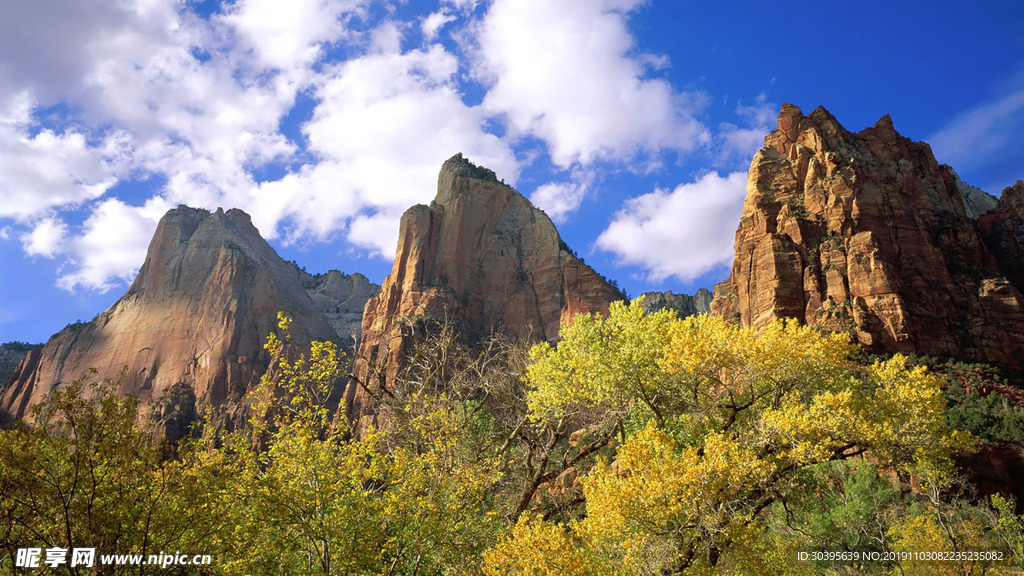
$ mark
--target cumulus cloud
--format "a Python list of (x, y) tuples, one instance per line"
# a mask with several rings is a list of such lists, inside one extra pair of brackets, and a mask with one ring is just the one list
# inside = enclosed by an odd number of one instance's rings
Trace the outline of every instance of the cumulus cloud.
[[(108, 49), (117, 45), (129, 46), (143, 54), (149, 51), (137, 42), (143, 39), (145, 44), (159, 44), (171, 31), (160, 25), (151, 25), (159, 20), (154, 13), (170, 8), (173, 12), (173, 3), (165, 2), (34, 0), (30, 2), (5, 3), (4, 16), (0, 22), (0, 90), (30, 90), (46, 105), (68, 98), (80, 98), (83, 94), (83, 81), (101, 62), (114, 56)], [(10, 94), (0, 94), (0, 98), (6, 98)]]
[(530, 195), (530, 199), (533, 204), (542, 210), (556, 223), (564, 223), (572, 213), (576, 211), (582, 202), (593, 183), (594, 173), (577, 170), (572, 172), (570, 181), (548, 183), (539, 187)]
[(546, 213), (554, 222), (559, 223), (565, 222), (569, 214), (575, 211), (583, 200), (586, 190), (584, 186), (578, 183), (566, 182), (550, 183), (540, 186), (530, 197), (531, 202)]
[(441, 0), (441, 4), (451, 6), (457, 9), (464, 11), (472, 11), (478, 5), (478, 0)]
[(427, 202), (435, 195), (438, 167), (456, 151), (491, 169), (511, 183), (518, 177), (518, 164), (510, 147), (486, 129), (486, 117), (480, 108), (465, 105), (456, 87), (457, 59), (438, 44), (424, 50), (394, 51), (369, 54), (331, 67), (319, 81), (315, 93), (318, 103), (311, 119), (303, 128), (311, 149), (321, 160), (278, 182), (261, 185), (265, 193), (292, 198), (273, 218), (288, 217), (293, 225), (292, 233), (322, 237), (345, 226), (346, 221), (356, 218), (346, 237), (350, 242), (388, 257), (393, 256), (401, 212), (413, 204)]
[(687, 282), (732, 260), (735, 229), (740, 216), (745, 195), (746, 172), (735, 172), (723, 177), (713, 171), (693, 182), (680, 185), (671, 191), (661, 189), (627, 200), (597, 240), (598, 248), (616, 254), (620, 264), (639, 266), (647, 271), (650, 281), (661, 281), (671, 277)]
[[(0, 94), (0, 216), (20, 222), (19, 237), (41, 236), (46, 229), (27, 229), (53, 210), (71, 207), (88, 211), (84, 226), (64, 229), (67, 264), (58, 285), (67, 289), (106, 289), (136, 272), (161, 209), (181, 203), (205, 208), (238, 207), (249, 212), (264, 236), (292, 241), (344, 236), (356, 246), (387, 257), (393, 254), (400, 215), (410, 205), (432, 199), (439, 165), (452, 154), (460, 151), (514, 183), (520, 167), (510, 146), (488, 130), (488, 111), (465, 103), (458, 88), (458, 59), (439, 44), (403, 52), (402, 44), (408, 23), (385, 21), (366, 31), (353, 27), (366, 13), (366, 0), (304, 0), (284, 5), (266, 0), (241, 0), (225, 5), (222, 13), (203, 19), (184, 4), (172, 1), (126, 0), (111, 8), (102, 3), (86, 16), (72, 0), (41, 0), (48, 10), (18, 7), (0, 28), (68, 30), (60, 51), (43, 45), (24, 62), (17, 56), (25, 46), (0, 38), (0, 86), (23, 86), (20, 91)], [(110, 194), (121, 180), (152, 176), (161, 186), (142, 207), (129, 205)], [(283, 134), (280, 126), (302, 90), (315, 101), (312, 117), (301, 126), (305, 142), (294, 142)], [(75, 107), (76, 121), (55, 130), (43, 125), (40, 109), (55, 102)], [(472, 10), (473, 2), (450, 2), (422, 22), (427, 37), (451, 20), (448, 11)], [(347, 60), (325, 62), (326, 47), (345, 41), (353, 52)], [(259, 174), (267, 166), (277, 166), (279, 175), (268, 179)], [(47, 253), (43, 243), (24, 241), (39, 255)], [(120, 233), (111, 233), (118, 218), (126, 220)], [(49, 75), (32, 74), (33, 69), (59, 71)], [(26, 46), (36, 37), (22, 34)]]
[[(554, 2), (550, 0), (495, 0), (478, 8), (476, 0), (442, 0), (434, 12), (406, 22), (367, 23), (369, 0), (299, 0), (285, 4), (268, 0), (240, 0), (221, 4), (220, 13), (201, 17), (190, 3), (173, 0), (41, 0), (13, 4), (0, 23), (0, 217), (7, 237), (20, 240), (26, 253), (63, 259), (59, 285), (66, 289), (108, 289), (135, 274), (160, 214), (179, 203), (208, 208), (239, 207), (249, 212), (263, 235), (289, 242), (346, 238), (354, 247), (387, 257), (393, 256), (400, 215), (410, 205), (432, 199), (439, 165), (458, 151), (512, 183), (538, 151), (533, 137), (543, 142), (556, 168), (572, 168), (530, 196), (556, 220), (565, 220), (586, 198), (595, 164), (643, 158), (655, 164), (663, 151), (686, 152), (712, 142), (706, 127), (695, 119), (703, 96), (676, 90), (656, 73), (670, 64), (665, 56), (640, 52), (626, 24), (641, 0)], [(458, 18), (458, 32), (474, 38), (467, 52), (452, 52), (437, 41), (440, 31)], [(120, 183), (154, 181), (148, 198), (120, 198)], [(404, 49), (405, 33), (418, 24), (426, 43), (418, 49)], [(312, 101), (312, 113), (300, 119), (289, 117), (300, 93)], [(72, 208), (87, 217), (81, 226), (64, 225)], [(479, 87), (481, 102), (462, 93)], [(746, 136), (728, 136), (739, 148)]]
[[(326, 45), (344, 37), (346, 20), (359, 14), (364, 1), (301, 0), (281, 10), (276, 2), (243, 0), (227, 5), (225, 13), (204, 20), (185, 5), (174, 1), (83, 2), (67, 0), (42, 0), (10, 7), (0, 25), (0, 218), (11, 218), (25, 226), (53, 209), (84, 208), (92, 214), (82, 229), (67, 229), (70, 245), (102, 252), (109, 257), (87, 256), (80, 250), (70, 252), (72, 272), (61, 278), (62, 287), (108, 288), (108, 280), (129, 276), (140, 265), (127, 256), (141, 256), (136, 235), (103, 234), (98, 224), (121, 214), (138, 223), (128, 209), (105, 198), (121, 179), (158, 174), (167, 185), (152, 192), (171, 202), (205, 207), (236, 206), (251, 210), (266, 199), (259, 196), (254, 174), (262, 167), (291, 159), (298, 148), (280, 132), (281, 120), (294, 104), (297, 92), (309, 86), (315, 75), (313, 67)], [(47, 117), (46, 107), (58, 103), (74, 110), (72, 119)]]
[(31, 231), (22, 235), (21, 239), (25, 253), (31, 256), (41, 256), (45, 258), (53, 258), (62, 250), (67, 234), (67, 224), (57, 219), (50, 217), (42, 220), (35, 224)]
[(362, 13), (367, 2), (360, 0), (291, 0), (287, 3), (276, 0), (242, 0), (232, 5), (223, 16), (222, 20), (232, 26), (248, 48), (254, 51), (260, 64), (273, 69), (286, 70), (308, 66), (320, 58), (324, 44), (336, 42), (346, 34), (345, 21)]
[(47, 213), (53, 208), (72, 207), (102, 195), (116, 180), (117, 175), (123, 170), (124, 141), (121, 134), (112, 133), (90, 142), (86, 135), (72, 128), (59, 132), (44, 128), (32, 133), (33, 123), (31, 116), (36, 104), (28, 92), (24, 91), (9, 98), (6, 104), (0, 103), (0, 218), (11, 218), (23, 223)]
[[(135, 32), (125, 33), (120, 41), (104, 40), (105, 49), (84, 81), (89, 93), (81, 102), (87, 116), (96, 122), (118, 126), (131, 135), (136, 153), (133, 157), (134, 167), (144, 171), (175, 175), (198, 175), (220, 188), (229, 190), (239, 170), (255, 168), (293, 153), (294, 147), (279, 131), (281, 118), (293, 105), (297, 91), (308, 81), (311, 73), (279, 73), (257, 66), (260, 61), (248, 61), (249, 52), (216, 46), (219, 21), (208, 22), (184, 13), (171, 12), (164, 15), (162, 26), (175, 30), (159, 43), (150, 38), (138, 39)], [(208, 46), (215, 53), (205, 58), (196, 52), (200, 46)]]
[(447, 24), (455, 20), (455, 17), (443, 9), (432, 13), (425, 17), (421, 22), (421, 31), (426, 41), (433, 41), (437, 36), (440, 30)]
[(627, 27), (628, 13), (643, 2), (639, 0), (598, 0), (587, 2), (553, 2), (545, 0), (494, 0), (476, 32), (475, 72), (489, 85), (483, 104), (491, 113), (503, 115), (512, 136), (532, 135), (545, 141), (555, 165), (567, 167), (575, 163), (588, 164), (598, 160), (623, 160), (642, 152), (655, 153), (663, 149), (687, 151), (709, 142), (709, 131), (693, 116), (700, 108), (701, 95), (679, 93), (664, 79), (646, 77), (648, 65), (665, 66), (666, 60), (635, 54), (635, 42)]
[(113, 198), (102, 201), (86, 221), (81, 235), (73, 239), (66, 248), (72, 259), (74, 270), (60, 277), (57, 286), (69, 291), (82, 287), (98, 290), (108, 290), (118, 280), (127, 282), (133, 279), (144, 260), (149, 242), (160, 218), (172, 207), (171, 203), (158, 196), (150, 199), (142, 206), (132, 206)]

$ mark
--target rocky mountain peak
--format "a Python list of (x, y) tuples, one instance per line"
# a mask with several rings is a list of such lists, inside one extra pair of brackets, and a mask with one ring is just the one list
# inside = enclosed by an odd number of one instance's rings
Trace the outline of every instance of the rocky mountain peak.
[(380, 286), (370, 282), (368, 278), (360, 273), (346, 274), (336, 270), (331, 270), (326, 273), (311, 275), (302, 271), (301, 277), (303, 286), (318, 309), (330, 323), (345, 348), (357, 348), (361, 335), (361, 326), (364, 307), (367, 301), (379, 292)]
[[(937, 163), (928, 144), (913, 142), (897, 133), (888, 115), (859, 133), (850, 133), (821, 106), (805, 117), (797, 107), (787, 104), (780, 111), (777, 129), (766, 137), (766, 146), (754, 156), (749, 173), (746, 199), (736, 235), (736, 252), (730, 278), (716, 287), (712, 311), (749, 326), (760, 326), (780, 317), (791, 317), (830, 329), (849, 331), (861, 344), (873, 349), (958, 357), (1018, 367), (1022, 362), (1019, 352), (1024, 346), (1024, 309), (1019, 284), (1007, 280), (1007, 267), (1018, 245), (1008, 199), (1002, 212), (981, 215), (979, 224), (972, 217), (987, 200), (980, 196), (970, 203), (953, 171)], [(992, 231), (983, 243), (979, 229), (987, 220)], [(1003, 254), (986, 247), (997, 244), (1003, 247)]]
[(578, 313), (605, 312), (610, 302), (622, 298), (620, 292), (570, 252), (548, 216), (533, 206), (525, 197), (499, 181), (491, 170), (475, 166), (460, 154), (445, 162), (439, 174), (437, 194), (429, 206), (412, 206), (402, 217), (394, 266), (382, 286), (379, 296), (368, 301), (363, 317), (362, 372), (365, 377), (370, 365), (384, 365), (393, 374), (407, 345), (400, 335), (402, 317), (445, 319), (455, 322), (472, 339), (497, 331), (538, 339), (556, 338), (560, 324)]
[[(439, 178), (448, 181), (455, 178), (470, 178), (495, 182), (499, 181), (494, 171), (482, 166), (478, 166), (464, 157), (462, 153), (457, 153), (443, 163), (440, 173)], [(446, 187), (443, 185), (439, 184), (439, 190)]]
[(999, 204), (999, 199), (976, 187), (970, 185), (962, 181), (954, 169), (946, 164), (941, 167), (951, 174), (963, 200), (964, 207), (967, 214), (970, 218), (976, 219), (981, 215), (995, 208)]
[(1024, 214), (1024, 180), (1018, 180), (1015, 184), (1004, 189), (998, 203), (1001, 206), (1006, 206), (1012, 208), (1020, 213)]
[(795, 105), (788, 103), (782, 105), (778, 118), (778, 124), (777, 131), (789, 142), (795, 142), (800, 132), (801, 126), (804, 116), (800, 108)]
[(208, 272), (216, 264), (206, 261), (213, 257), (213, 250), (235, 250), (246, 253), (264, 263), (279, 267), (280, 259), (266, 243), (252, 223), (249, 215), (238, 209), (210, 211), (181, 205), (167, 212), (159, 222), (147, 252), (147, 257), (126, 297), (147, 293), (168, 295), (201, 288), (203, 283), (191, 274)]
[(774, 149), (784, 157), (789, 157), (801, 148), (841, 147), (852, 136), (824, 106), (819, 106), (805, 117), (800, 108), (792, 104), (784, 104), (780, 111), (777, 128), (768, 135), (765, 140), (766, 146)]
[(874, 126), (875, 129), (881, 131), (890, 131), (896, 133), (893, 122), (892, 117), (888, 114), (881, 116)]
[[(210, 211), (182, 206), (167, 212), (158, 225), (140, 272), (125, 295), (90, 322), (66, 327), (43, 346), (29, 352), (0, 393), (0, 406), (20, 418), (53, 387), (86, 376), (91, 368), (97, 369), (97, 378), (115, 377), (127, 366), (120, 391), (137, 395), (145, 406), (152, 406), (157, 413), (166, 412), (165, 397), (172, 393), (175, 414), (201, 414), (212, 408), (225, 426), (238, 416), (244, 394), (263, 374), (269, 360), (262, 346), (276, 325), (279, 310), (292, 317), (292, 335), (298, 343), (320, 340), (344, 341), (337, 321), (345, 315), (350, 326), (352, 310), (359, 312), (376, 287), (358, 280), (347, 294), (340, 287), (343, 277), (329, 274), (321, 286), (305, 278), (310, 276), (284, 260), (264, 241), (246, 213), (238, 209)], [(196, 406), (178, 406), (182, 399), (195, 398)]]

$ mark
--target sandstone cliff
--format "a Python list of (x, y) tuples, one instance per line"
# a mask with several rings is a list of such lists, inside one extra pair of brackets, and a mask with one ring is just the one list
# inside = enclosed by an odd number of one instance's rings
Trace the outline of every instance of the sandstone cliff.
[[(343, 330), (351, 320), (351, 308), (363, 308), (358, 298), (374, 288), (358, 280), (359, 289), (345, 292), (343, 278), (335, 272), (318, 281), (284, 260), (264, 241), (245, 213), (239, 210), (210, 212), (181, 206), (167, 213), (159, 223), (142, 268), (128, 292), (110, 308), (88, 323), (70, 325), (25, 357), (0, 394), (1, 406), (18, 418), (55, 386), (84, 377), (92, 367), (98, 370), (97, 378), (114, 377), (127, 365), (120, 391), (137, 395), (144, 406), (152, 406), (155, 417), (172, 437), (186, 426), (185, 421), (213, 406), (225, 425), (232, 425), (244, 393), (259, 379), (270, 361), (262, 347), (281, 310), (292, 316), (295, 341), (342, 340), (331, 323)], [(320, 313), (323, 308), (338, 311), (333, 318)], [(303, 285), (304, 279), (311, 286), (312, 298)]]
[(675, 294), (671, 291), (659, 292), (643, 292), (645, 311), (650, 312), (665, 309), (675, 310), (681, 319), (693, 315), (705, 314), (709, 312), (713, 296), (711, 292), (705, 288), (701, 288), (692, 296), (685, 294)]
[[(576, 257), (561, 239), (551, 220), (518, 192), (498, 181), (492, 171), (471, 164), (459, 154), (445, 162), (439, 174), (437, 194), (432, 204), (412, 206), (402, 217), (394, 267), (383, 283), (378, 296), (367, 301), (363, 321), (363, 340), (356, 375), (365, 381), (370, 366), (383, 366), (387, 377), (393, 376), (408, 343), (399, 327), (401, 318), (415, 317), (451, 320), (471, 339), (499, 331), (539, 340), (556, 338), (560, 325), (579, 313), (606, 312), (610, 302), (624, 298), (620, 292)], [(358, 414), (362, 400), (361, 388), (352, 387), (349, 394), (349, 407)]]
[(1007, 188), (1003, 191), (996, 207), (979, 217), (979, 225), (987, 246), (999, 261), (1002, 271), (1018, 290), (1024, 292), (1024, 181), (1018, 180), (1015, 185)]
[[(833, 330), (846, 330), (869, 349), (958, 357), (1019, 369), (1024, 363), (1024, 300), (1011, 272), (1019, 270), (1018, 233), (1019, 213), (1014, 217), (1012, 194), (1003, 202), (998, 216), (981, 215), (982, 223), (975, 223), (965, 204), (965, 192), (952, 170), (937, 163), (927, 144), (911, 141), (896, 132), (888, 115), (858, 134), (847, 131), (822, 107), (805, 117), (797, 107), (784, 104), (777, 125), (751, 163), (743, 212), (736, 235), (735, 258), (729, 279), (715, 287), (714, 312), (749, 326), (760, 326), (778, 317), (792, 317)], [(1003, 247), (994, 255), (983, 241), (978, 229), (990, 221), (990, 243)], [(981, 208), (973, 201), (971, 212)]]
[(370, 282), (364, 274), (356, 273), (349, 275), (331, 269), (328, 273), (311, 275), (303, 272), (301, 276), (302, 284), (311, 298), (317, 310), (324, 315), (340, 339), (342, 345), (348, 349), (357, 349), (361, 333), (361, 327), (364, 308), (367, 301), (379, 292), (380, 286)]

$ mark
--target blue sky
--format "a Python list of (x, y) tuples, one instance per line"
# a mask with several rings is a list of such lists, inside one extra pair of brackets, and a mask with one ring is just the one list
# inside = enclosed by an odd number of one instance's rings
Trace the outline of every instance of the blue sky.
[(430, 202), (441, 162), (458, 151), (487, 166), (553, 216), (568, 244), (632, 295), (651, 289), (692, 292), (726, 277), (749, 163), (784, 101), (809, 110), (822, 103), (850, 130), (859, 130), (888, 113), (904, 136), (930, 142), (940, 160), (954, 166), (964, 180), (995, 194), (1024, 175), (1024, 4), (1014, 2), (906, 2), (706, 2), (651, 0), (456, 0), (391, 2), (367, 0), (253, 0), (186, 2), (171, 0), (8, 0), (0, 23), (0, 340), (43, 341), (70, 321), (90, 319), (119, 298), (135, 275), (159, 216), (177, 204), (245, 209), (278, 252), (313, 271), (362, 272), (378, 283), (390, 269), (400, 215), (411, 204)]

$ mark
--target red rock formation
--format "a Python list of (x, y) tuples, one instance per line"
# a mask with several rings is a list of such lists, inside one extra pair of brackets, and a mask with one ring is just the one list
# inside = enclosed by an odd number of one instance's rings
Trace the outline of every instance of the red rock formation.
[[(295, 266), (282, 260), (259, 234), (246, 214), (238, 210), (210, 212), (182, 206), (167, 213), (159, 224), (142, 268), (127, 294), (89, 323), (72, 325), (53, 336), (45, 346), (30, 351), (0, 394), (1, 406), (18, 418), (55, 386), (81, 378), (96, 367), (98, 378), (116, 377), (124, 366), (128, 369), (120, 390), (139, 396), (143, 405), (160, 406), (158, 411), (189, 414), (209, 406), (226, 408), (225, 417), (229, 419), (243, 394), (264, 373), (269, 359), (262, 347), (281, 310), (293, 317), (292, 331), (297, 341), (340, 339), (302, 286), (303, 275)], [(168, 406), (169, 399), (194, 399), (198, 406)]]
[[(365, 381), (370, 366), (385, 365), (389, 377), (394, 375), (407, 342), (399, 326), (402, 317), (422, 317), (451, 320), (472, 338), (499, 331), (540, 339), (555, 339), (561, 324), (579, 313), (606, 312), (611, 301), (623, 298), (620, 292), (570, 252), (549, 218), (515, 190), (497, 181), (492, 171), (474, 166), (459, 154), (445, 162), (439, 174), (437, 195), (430, 206), (415, 205), (402, 216), (396, 256), (391, 274), (385, 279), (378, 296), (367, 301), (363, 319), (363, 341), (356, 375)], [(351, 408), (357, 412), (363, 396), (357, 387), (348, 394)]]
[(978, 496), (987, 496), (999, 493), (1013, 497), (1018, 513), (1024, 512), (1024, 460), (1024, 449), (1017, 445), (1005, 445), (983, 444), (976, 453), (959, 455), (956, 459), (957, 465), (974, 487)]
[[(909, 141), (896, 132), (888, 115), (860, 133), (849, 133), (821, 106), (806, 118), (796, 106), (783, 105), (776, 130), (766, 137), (766, 146), (755, 155), (749, 174), (746, 199), (736, 238), (734, 261), (730, 278), (716, 287), (712, 311), (748, 326), (760, 326), (780, 317), (792, 317), (833, 330), (846, 330), (868, 348), (977, 360), (1019, 369), (1024, 363), (1024, 300), (1018, 287), (1007, 280), (999, 261), (984, 245), (976, 224), (968, 214), (953, 171), (937, 163), (927, 144)], [(1004, 265), (1018, 256), (1007, 238)]]
[(978, 220), (983, 236), (989, 249), (996, 257), (1003, 271), (1018, 290), (1024, 292), (1024, 181), (1018, 180), (1016, 184), (1004, 190), (995, 208), (981, 215)]

